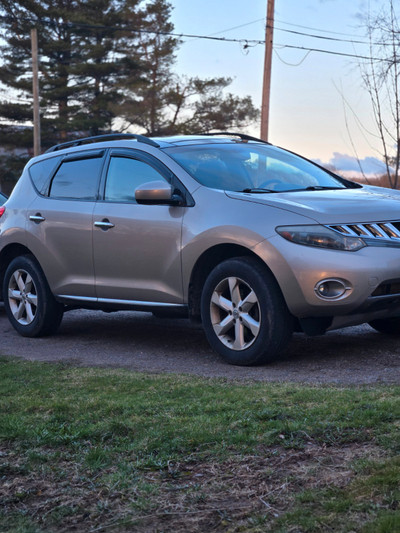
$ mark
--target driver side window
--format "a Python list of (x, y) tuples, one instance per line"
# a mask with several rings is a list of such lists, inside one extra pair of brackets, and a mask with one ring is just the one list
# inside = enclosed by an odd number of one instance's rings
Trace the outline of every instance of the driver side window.
[(136, 203), (135, 196), (135, 191), (139, 186), (152, 181), (157, 181), (161, 180), (166, 181), (162, 175), (150, 165), (142, 161), (126, 157), (116, 156), (111, 157), (108, 169), (105, 190), (105, 200), (112, 202), (125, 202)]

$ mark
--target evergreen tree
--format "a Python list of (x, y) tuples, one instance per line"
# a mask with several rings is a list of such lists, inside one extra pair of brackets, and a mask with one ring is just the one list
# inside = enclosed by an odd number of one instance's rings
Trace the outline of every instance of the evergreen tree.
[(254, 106), (250, 97), (239, 98), (231, 94), (224, 94), (224, 90), (231, 84), (231, 79), (222, 77), (206, 79), (182, 77), (177, 76), (173, 71), (176, 53), (179, 46), (179, 40), (168, 35), (174, 30), (170, 20), (172, 5), (164, 0), (154, 0), (148, 5), (142, 24), (143, 31), (139, 36), (139, 52), (146, 75), (139, 84), (134, 80), (124, 84), (125, 98), (118, 112), (128, 125), (133, 126), (150, 135), (163, 135), (181, 133), (197, 133), (216, 129), (243, 128), (258, 119), (259, 112)]
[[(38, 42), (40, 61), (40, 90), (44, 144), (65, 139), (68, 132), (87, 132), (93, 135), (110, 129), (114, 115), (110, 105), (117, 103), (122, 95), (118, 87), (124, 77), (130, 76), (140, 67), (134, 56), (127, 56), (119, 52), (121, 38), (118, 29), (123, 23), (122, 12), (115, 0), (0, 0), (3, 28), (1, 35), (5, 43), (1, 48), (2, 60), (0, 67), (0, 79), (15, 100), (28, 99), (32, 88), (31, 66), (30, 30), (35, 26), (38, 30)], [(30, 105), (5, 99), (0, 104), (0, 117), (19, 123), (31, 119), (32, 110)], [(132, 18), (137, 11), (140, 0), (127, 0)]]
[(32, 88), (30, 30), (37, 27), (40, 64), (40, 87), (42, 143), (43, 147), (77, 135), (95, 134), (132, 126), (137, 130), (152, 135), (192, 132), (243, 126), (257, 118), (257, 111), (248, 97), (240, 98), (224, 92), (232, 80), (225, 78), (206, 79), (179, 77), (173, 73), (176, 52), (179, 46), (179, 40), (170, 35), (174, 31), (170, 21), (172, 5), (166, 0), (0, 0), (1, 39), (0, 56), (0, 142), (16, 146), (31, 145), (31, 130), (20, 126), (30, 124), (32, 115), (31, 92)]
[[(168, 104), (166, 96), (168, 92), (176, 51), (179, 44), (178, 40), (166, 34), (173, 32), (173, 26), (170, 21), (172, 6), (164, 0), (154, 0), (148, 4), (141, 22), (142, 31), (137, 36), (137, 40), (134, 44), (140, 56), (144, 74), (140, 79), (132, 78), (123, 83), (124, 95), (123, 103), (119, 110), (121, 117), (125, 119), (128, 125), (132, 125), (136, 127), (150, 135), (159, 135), (164, 133), (166, 120), (165, 109)], [(128, 10), (125, 14), (128, 27), (135, 27)], [(126, 44), (128, 49), (133, 44), (132, 40)]]

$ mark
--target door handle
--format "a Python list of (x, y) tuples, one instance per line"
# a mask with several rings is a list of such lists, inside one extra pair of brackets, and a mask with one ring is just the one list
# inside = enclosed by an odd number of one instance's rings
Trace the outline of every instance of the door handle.
[(29, 219), (37, 224), (41, 223), (41, 222), (45, 221), (45, 217), (43, 217), (40, 213), (36, 213), (36, 215), (31, 215), (30, 214)]
[(114, 227), (116, 226), (107, 219), (103, 219), (102, 221), (95, 221), (94, 224), (95, 227), (98, 227), (104, 231), (105, 231)]

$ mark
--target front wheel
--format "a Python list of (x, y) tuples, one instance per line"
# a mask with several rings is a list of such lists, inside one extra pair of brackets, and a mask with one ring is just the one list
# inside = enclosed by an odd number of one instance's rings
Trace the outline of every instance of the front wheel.
[(32, 257), (27, 255), (15, 258), (8, 267), (5, 274), (3, 288), (4, 304), (7, 315), (12, 325), (22, 336), (33, 337), (48, 335), (55, 332), (59, 326), (63, 316), (63, 305), (57, 302), (51, 292), (46, 279), (40, 267)]
[(202, 321), (206, 336), (212, 348), (231, 364), (247, 366), (270, 362), (278, 358), (290, 339), (292, 331), (292, 320), (279, 288), (271, 273), (255, 259), (248, 257), (241, 257), (227, 260), (218, 265), (209, 275), (203, 289), (201, 305)]
[(392, 318), (376, 319), (369, 322), (369, 325), (377, 331), (383, 333), (395, 336), (400, 336), (400, 317), (394, 317)]

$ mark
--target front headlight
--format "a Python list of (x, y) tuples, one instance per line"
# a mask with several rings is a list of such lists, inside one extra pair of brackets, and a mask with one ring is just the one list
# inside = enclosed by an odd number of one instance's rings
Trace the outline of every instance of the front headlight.
[(280, 226), (276, 228), (277, 233), (287, 240), (291, 242), (303, 245), (337, 250), (350, 251), (356, 251), (366, 246), (366, 244), (361, 238), (344, 236), (332, 230), (321, 225), (310, 225), (306, 226)]

